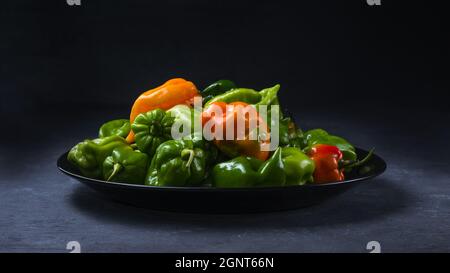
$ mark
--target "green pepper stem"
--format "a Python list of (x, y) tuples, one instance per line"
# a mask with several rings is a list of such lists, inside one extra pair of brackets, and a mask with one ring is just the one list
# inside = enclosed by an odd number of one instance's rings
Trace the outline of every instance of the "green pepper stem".
[(189, 155), (189, 156), (188, 160), (186, 164), (186, 167), (189, 168), (194, 158), (194, 150), (190, 149), (183, 149), (181, 153), (181, 157), (184, 158), (185, 158), (188, 153)]
[(107, 181), (109, 181), (122, 169), (122, 165), (118, 163), (115, 163), (113, 167), (113, 171), (109, 177), (108, 177)]
[(364, 164), (372, 157), (374, 150), (374, 148), (372, 148), (366, 156), (362, 160), (354, 161), (346, 163), (339, 167), (344, 168), (354, 168), (360, 166)]

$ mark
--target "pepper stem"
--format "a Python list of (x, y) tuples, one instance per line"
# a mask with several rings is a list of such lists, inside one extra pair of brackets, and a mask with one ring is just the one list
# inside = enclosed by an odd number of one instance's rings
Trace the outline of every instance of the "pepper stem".
[(339, 167), (342, 168), (346, 168), (346, 169), (350, 168), (354, 168), (360, 166), (364, 164), (371, 158), (373, 154), (374, 148), (372, 148), (366, 156), (361, 160), (354, 161), (345, 163)]
[(109, 177), (108, 177), (107, 181), (109, 181), (116, 175), (117, 175), (122, 168), (122, 165), (119, 163), (115, 163), (113, 167), (113, 171)]
[(184, 158), (186, 158), (187, 155), (189, 155), (188, 162), (187, 160), (186, 167), (189, 168), (194, 158), (194, 150), (190, 149), (183, 149), (181, 153), (181, 157)]

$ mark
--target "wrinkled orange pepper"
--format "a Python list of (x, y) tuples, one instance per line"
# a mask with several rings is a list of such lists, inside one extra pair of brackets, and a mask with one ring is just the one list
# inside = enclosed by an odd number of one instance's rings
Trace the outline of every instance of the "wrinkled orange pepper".
[[(270, 139), (264, 140), (251, 140), (249, 137), (250, 115), (245, 115), (244, 118), (245, 130), (244, 135), (244, 139), (240, 140), (237, 139), (237, 118), (243, 118), (239, 116), (237, 110), (237, 106), (247, 107), (249, 104), (242, 102), (233, 102), (228, 104), (224, 102), (212, 102), (202, 113), (202, 125), (204, 126), (208, 121), (213, 120), (214, 125), (210, 128), (215, 131), (216, 127), (220, 128), (221, 127), (223, 131), (223, 140), (214, 139), (214, 144), (223, 152), (228, 155), (233, 157), (241, 155), (250, 156), (265, 161), (269, 156), (269, 151), (263, 151), (261, 145), (264, 144), (270, 144)], [(225, 140), (226, 133), (227, 120), (234, 124), (234, 140)], [(266, 123), (256, 111), (256, 123), (259, 129), (259, 130), (268, 132), (268, 128)], [(213, 106), (219, 107), (222, 111), (223, 116), (214, 116), (213, 111), (214, 113)]]
[[(133, 123), (134, 119), (140, 114), (159, 108), (165, 110), (167, 110), (178, 104), (190, 104), (195, 96), (199, 96), (199, 92), (194, 84), (181, 78), (175, 78), (170, 80), (169, 80), (162, 85), (143, 93), (137, 98), (132, 107), (130, 115), (130, 122)], [(126, 139), (129, 143), (134, 143), (134, 133), (131, 131)]]

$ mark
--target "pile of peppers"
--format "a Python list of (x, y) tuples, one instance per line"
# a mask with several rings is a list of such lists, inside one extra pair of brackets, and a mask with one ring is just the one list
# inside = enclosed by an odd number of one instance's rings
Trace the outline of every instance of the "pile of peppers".
[[(73, 147), (68, 154), (68, 161), (78, 168), (82, 175), (92, 178), (125, 183), (153, 186), (204, 186), (230, 188), (276, 186), (287, 186), (336, 182), (344, 180), (346, 173), (366, 163), (372, 154), (359, 161), (353, 145), (343, 138), (333, 135), (322, 129), (314, 129), (303, 132), (289, 115), (280, 113), (278, 120), (279, 146), (271, 151), (261, 148), (271, 140), (266, 137), (250, 138), (250, 123), (258, 124), (258, 134), (262, 131), (267, 135), (271, 134), (272, 122), (269, 116), (260, 115), (260, 106), (265, 105), (269, 108), (279, 104), (278, 93), (281, 85), (277, 85), (259, 91), (252, 89), (239, 87), (231, 80), (220, 80), (199, 91), (192, 82), (176, 77), (159, 86), (142, 93), (132, 105), (129, 118), (108, 121), (100, 127), (97, 138), (84, 140)], [(195, 129), (195, 121), (199, 121), (201, 130), (208, 124), (214, 130), (223, 129), (225, 135), (228, 122), (236, 125), (238, 115), (234, 109), (239, 106), (244, 107), (252, 106), (258, 112), (253, 118), (249, 115), (244, 118), (245, 131), (240, 139), (235, 134), (232, 139), (206, 138)], [(194, 99), (199, 97), (203, 108), (199, 111), (193, 107)], [(215, 116), (212, 110), (214, 107), (222, 109), (222, 115)], [(183, 133), (181, 137), (173, 139), (174, 132)]]

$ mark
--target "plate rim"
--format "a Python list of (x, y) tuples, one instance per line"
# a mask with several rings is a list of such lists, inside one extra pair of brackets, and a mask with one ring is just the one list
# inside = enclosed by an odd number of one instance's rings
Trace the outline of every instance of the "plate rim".
[[(373, 174), (366, 176), (358, 177), (347, 180), (327, 183), (319, 184), (292, 185), (282, 186), (271, 186), (249, 187), (242, 187), (226, 188), (202, 186), (194, 187), (184, 186), (180, 187), (176, 186), (154, 186), (116, 182), (110, 182), (103, 180), (88, 177), (69, 171), (62, 166), (64, 161), (70, 164), (67, 160), (67, 155), (70, 151), (66, 151), (58, 157), (56, 164), (58, 169), (63, 173), (69, 176), (86, 181), (92, 182), (103, 186), (108, 185), (118, 187), (124, 187), (130, 189), (160, 190), (181, 191), (261, 191), (270, 190), (293, 189), (308, 189), (322, 187), (330, 187), (372, 179), (384, 173), (387, 168), (386, 161), (375, 153), (372, 156), (381, 164), (379, 169)], [(354, 148), (358, 151), (368, 153), (368, 151), (357, 147)]]

